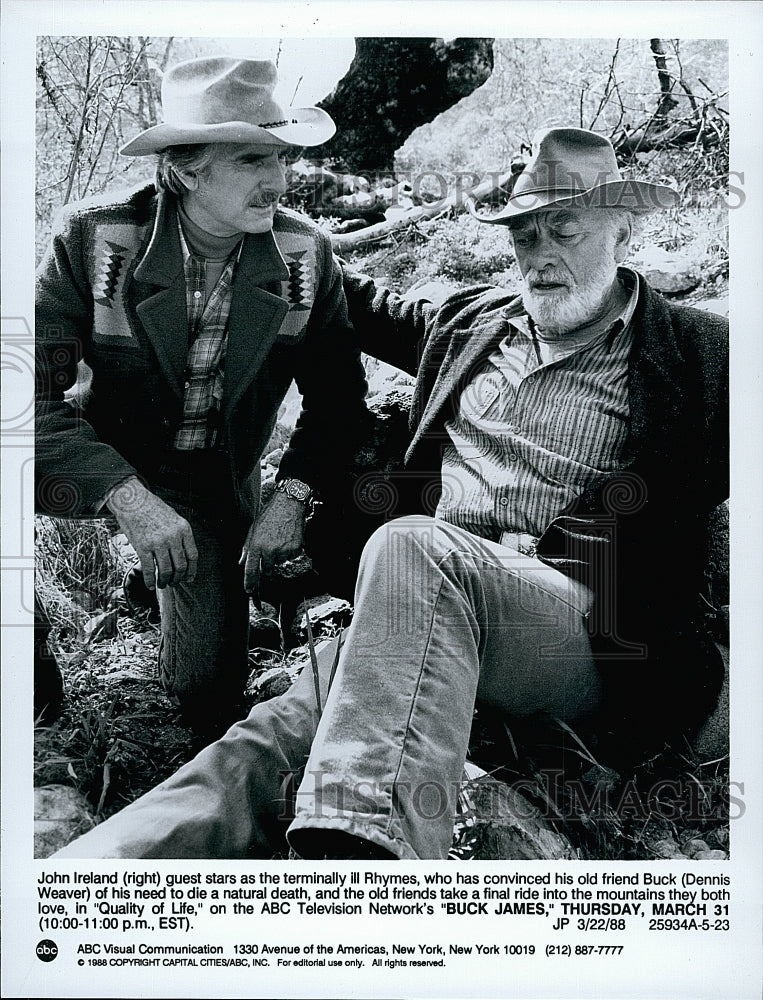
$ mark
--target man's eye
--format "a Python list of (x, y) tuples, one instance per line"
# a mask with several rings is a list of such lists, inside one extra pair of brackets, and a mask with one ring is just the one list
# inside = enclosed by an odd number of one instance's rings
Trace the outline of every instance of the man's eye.
[(304, 147), (298, 147), (290, 146), (278, 150), (278, 158), (283, 162), (289, 163), (293, 163), (300, 159), (304, 151)]

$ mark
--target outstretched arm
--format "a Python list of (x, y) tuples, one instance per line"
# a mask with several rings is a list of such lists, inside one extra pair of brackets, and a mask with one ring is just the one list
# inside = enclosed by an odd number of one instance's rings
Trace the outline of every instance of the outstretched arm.
[(376, 285), (372, 279), (343, 265), (342, 269), (344, 290), (347, 300), (349, 318), (355, 330), (360, 350), (412, 375), (416, 375), (424, 344), (429, 334), (431, 321), (438, 309), (427, 300), (420, 299), (409, 301), (383, 287)]

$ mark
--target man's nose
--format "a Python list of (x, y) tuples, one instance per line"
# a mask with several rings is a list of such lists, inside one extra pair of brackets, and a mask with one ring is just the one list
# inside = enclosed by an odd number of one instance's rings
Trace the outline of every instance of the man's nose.
[(548, 266), (554, 266), (559, 262), (558, 249), (555, 243), (548, 235), (541, 232), (537, 236), (533, 243), (528, 255), (528, 261), (529, 267), (537, 271), (541, 271)]
[(268, 170), (266, 182), (267, 187), (282, 196), (287, 191), (286, 172), (286, 165), (274, 151), (268, 162)]

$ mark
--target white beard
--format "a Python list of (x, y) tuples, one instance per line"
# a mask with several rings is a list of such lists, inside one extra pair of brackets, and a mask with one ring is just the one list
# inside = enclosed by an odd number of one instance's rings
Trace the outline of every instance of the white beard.
[(595, 319), (616, 279), (618, 265), (612, 260), (604, 260), (584, 287), (574, 284), (570, 288), (551, 294), (538, 294), (531, 289), (530, 282), (541, 279), (550, 281), (556, 278), (565, 282), (572, 281), (569, 271), (562, 276), (531, 270), (525, 276), (522, 296), (524, 307), (538, 328), (546, 334), (561, 336), (581, 327)]

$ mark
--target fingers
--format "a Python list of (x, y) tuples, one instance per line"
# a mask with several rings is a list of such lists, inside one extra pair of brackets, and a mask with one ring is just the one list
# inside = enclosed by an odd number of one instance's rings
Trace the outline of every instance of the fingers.
[(192, 532), (189, 525), (188, 537), (184, 539), (184, 547), (187, 563), (187, 568), (185, 576), (187, 582), (192, 583), (196, 576), (198, 561), (198, 550), (195, 543)]
[(175, 536), (151, 547), (145, 547), (138, 551), (145, 583), (151, 589), (173, 586), (183, 582), (192, 583), (196, 576), (198, 561), (198, 552), (191, 527), (187, 522), (184, 522)]
[(159, 589), (163, 589), (169, 584), (174, 581), (174, 570), (173, 563), (170, 552), (166, 549), (153, 552), (156, 565), (156, 585)]
[(140, 562), (144, 582), (147, 588), (152, 591), (156, 589), (156, 581), (154, 557), (152, 552), (141, 551), (140, 549), (136, 549)]
[(263, 550), (261, 553), (261, 569), (264, 574), (271, 574), (275, 566), (280, 560), (280, 553), (277, 553), (271, 550)]
[(260, 600), (259, 596), (260, 584), (260, 570), (261, 554), (258, 548), (250, 548), (245, 552), (244, 567), (244, 588), (246, 593), (250, 594), (255, 604), (259, 606)]

